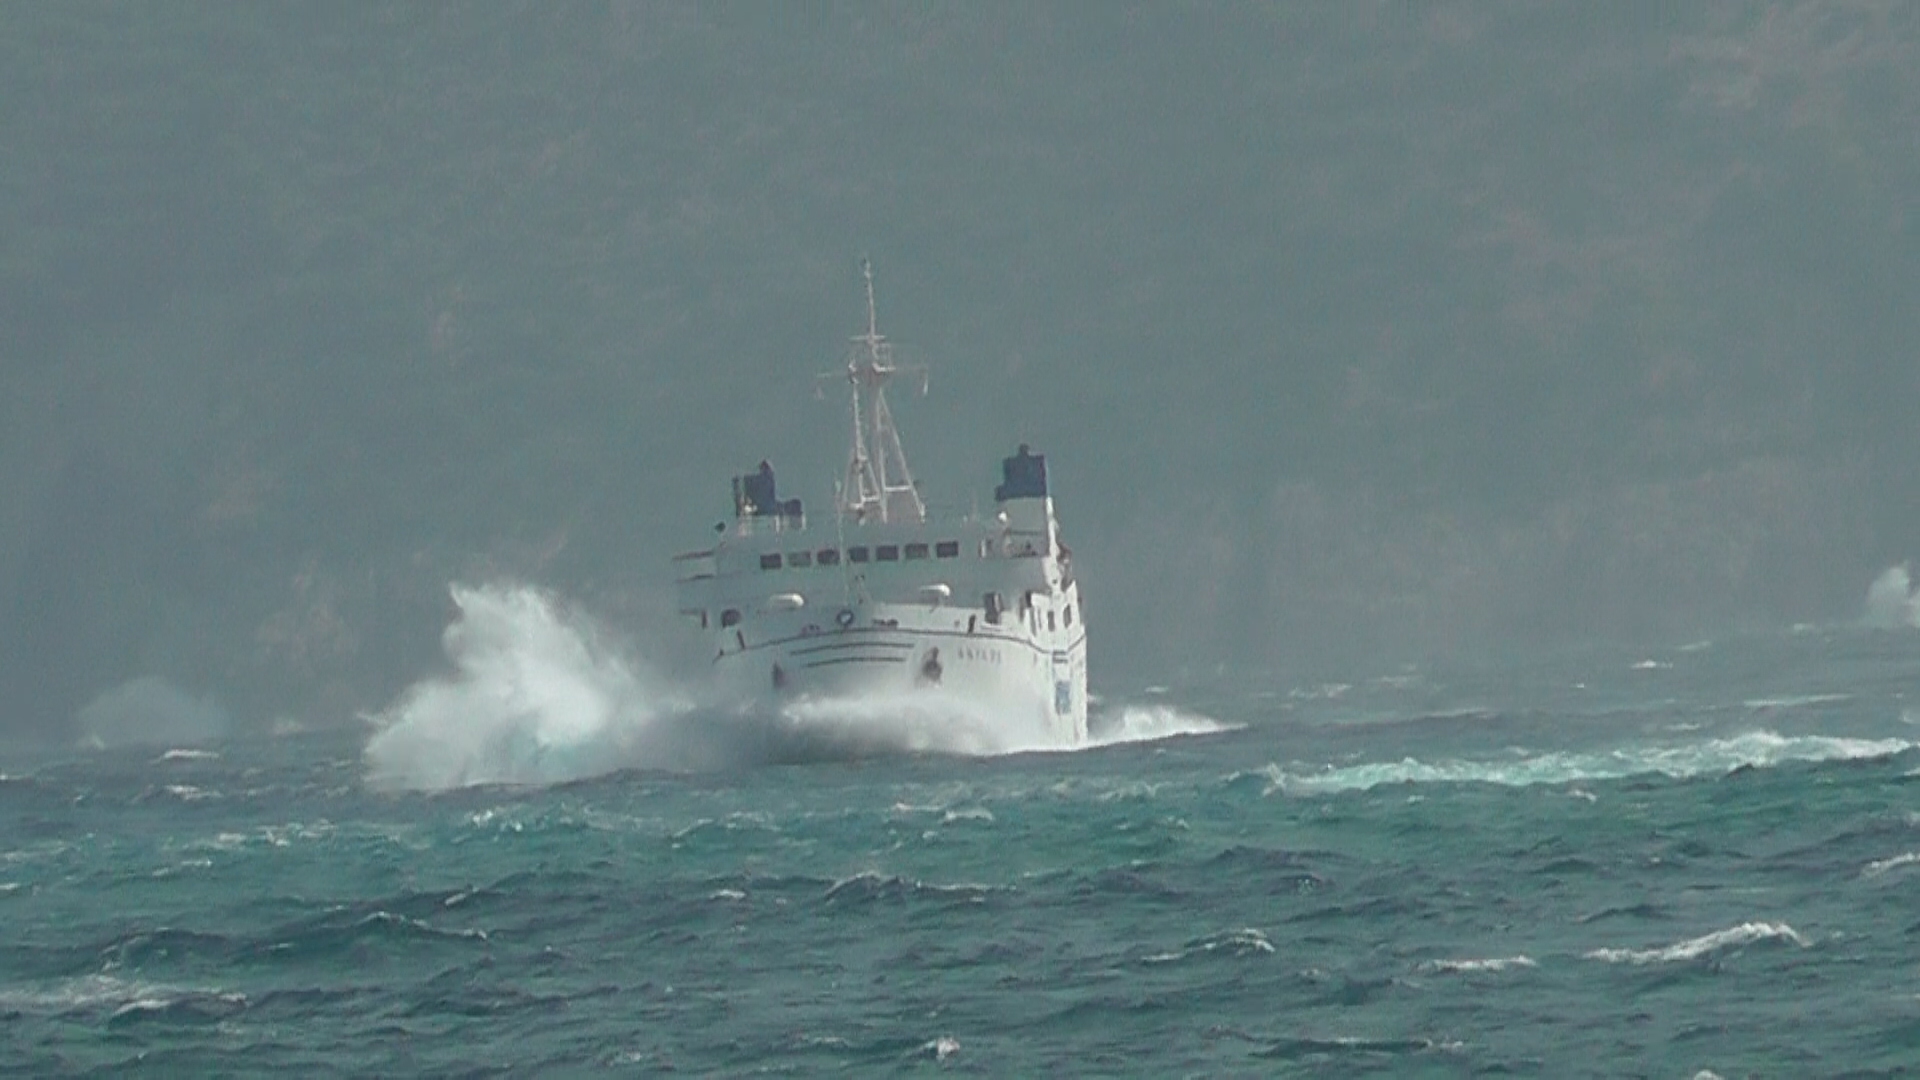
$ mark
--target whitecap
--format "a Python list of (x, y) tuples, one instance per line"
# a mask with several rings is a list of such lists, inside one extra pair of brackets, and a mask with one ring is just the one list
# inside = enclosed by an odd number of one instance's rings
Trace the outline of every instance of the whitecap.
[(1295, 700), (1309, 701), (1324, 700), (1329, 701), (1339, 699), (1352, 688), (1350, 683), (1329, 682), (1308, 688), (1294, 688), (1288, 691), (1288, 698)]
[(1920, 863), (1920, 852), (1909, 852), (1885, 859), (1871, 862), (1862, 869), (1862, 877), (1875, 877), (1896, 869)]
[(1522, 954), (1509, 957), (1482, 959), (1448, 959), (1428, 961), (1419, 966), (1421, 970), (1430, 973), (1451, 974), (1496, 973), (1510, 970), (1537, 967), (1537, 963), (1531, 958)]
[(1712, 953), (1767, 941), (1785, 941), (1805, 949), (1810, 943), (1786, 923), (1749, 922), (1662, 947), (1640, 949), (1598, 948), (1583, 955), (1587, 958), (1612, 963), (1639, 965), (1693, 960)]
[(1853, 695), (1842, 693), (1825, 693), (1823, 694), (1789, 695), (1785, 696), (1753, 699), (1743, 702), (1744, 707), (1756, 711), (1793, 709), (1816, 705), (1841, 703), (1853, 700)]
[(1395, 762), (1370, 762), (1305, 774), (1278, 770), (1267, 790), (1291, 794), (1322, 794), (1403, 783), (1487, 783), (1509, 786), (1555, 784), (1656, 774), (1678, 779), (1704, 775), (1724, 775), (1742, 768), (1764, 768), (1792, 762), (1846, 761), (1889, 757), (1915, 748), (1919, 743), (1896, 739), (1869, 739), (1808, 735), (1785, 736), (1771, 731), (1756, 731), (1728, 737), (1675, 744), (1632, 745), (1609, 751), (1576, 753), (1550, 752), (1497, 761), (1451, 759), (1428, 762), (1409, 757)]
[(1090, 725), (1089, 747), (1102, 747), (1131, 743), (1150, 742), (1184, 736), (1206, 735), (1239, 730), (1243, 725), (1227, 723), (1169, 706), (1123, 706), (1116, 715), (1097, 718), (1098, 722)]
[(1157, 965), (1176, 962), (1190, 957), (1217, 954), (1233, 957), (1243, 957), (1275, 954), (1276, 949), (1264, 933), (1255, 928), (1243, 928), (1211, 935), (1185, 943), (1179, 950), (1153, 954), (1142, 958), (1144, 963)]

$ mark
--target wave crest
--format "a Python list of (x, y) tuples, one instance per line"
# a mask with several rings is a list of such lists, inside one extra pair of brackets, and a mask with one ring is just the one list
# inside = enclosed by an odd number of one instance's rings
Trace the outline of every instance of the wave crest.
[(1513, 760), (1487, 761), (1470, 760), (1374, 762), (1301, 775), (1269, 765), (1267, 791), (1291, 794), (1324, 794), (1404, 783), (1487, 783), (1515, 787), (1659, 774), (1680, 780), (1701, 775), (1723, 775), (1744, 768), (1764, 768), (1786, 763), (1883, 758), (1911, 750), (1920, 744), (1898, 739), (1862, 739), (1810, 735), (1788, 736), (1765, 730), (1683, 744), (1631, 747), (1605, 752), (1540, 754)]
[(1762, 942), (1783, 941), (1804, 948), (1811, 944), (1789, 925), (1784, 923), (1749, 922), (1665, 946), (1638, 950), (1605, 948), (1596, 949), (1584, 954), (1586, 958), (1607, 962), (1640, 965), (1694, 960), (1706, 955)]

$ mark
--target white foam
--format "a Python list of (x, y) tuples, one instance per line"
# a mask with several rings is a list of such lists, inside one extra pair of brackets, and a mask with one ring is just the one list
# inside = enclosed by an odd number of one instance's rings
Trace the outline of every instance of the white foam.
[(1288, 793), (1319, 794), (1401, 783), (1489, 783), (1510, 786), (1565, 783), (1574, 781), (1617, 779), (1636, 775), (1659, 774), (1677, 778), (1728, 773), (1742, 767), (1768, 767), (1795, 761), (1849, 760), (1884, 757), (1907, 751), (1920, 744), (1898, 739), (1862, 739), (1806, 735), (1785, 736), (1769, 731), (1761, 731), (1682, 744), (1632, 746), (1605, 752), (1536, 754), (1515, 760), (1446, 760), (1428, 763), (1410, 757), (1397, 762), (1368, 763), (1303, 774), (1273, 768), (1270, 789)]
[(1810, 943), (1786, 923), (1748, 922), (1736, 926), (1665, 946), (1640, 950), (1604, 948), (1596, 949), (1584, 954), (1586, 958), (1612, 963), (1639, 965), (1692, 960), (1719, 951), (1767, 941), (1786, 941), (1803, 948)]
[(1459, 973), (1463, 974), (1504, 972), (1510, 970), (1537, 967), (1537, 963), (1531, 958), (1523, 954), (1509, 957), (1485, 959), (1458, 959), (1429, 961), (1421, 965), (1421, 970), (1433, 973)]
[(574, 779), (644, 763), (645, 737), (656, 718), (686, 708), (676, 696), (636, 674), (592, 619), (525, 585), (468, 588), (456, 585), (450, 590), (459, 615), (443, 636), (443, 648), (456, 669), (453, 674), (419, 681), (372, 721), (378, 729), (364, 751), (371, 785), (384, 788), (442, 789), (480, 783), (545, 783)]
[(1109, 717), (1096, 717), (1092, 723), (1089, 744), (1096, 747), (1139, 742), (1148, 742), (1183, 736), (1202, 735), (1238, 730), (1242, 725), (1226, 723), (1168, 706), (1151, 705), (1147, 706), (1125, 706)]
[(772, 733), (831, 756), (883, 753), (940, 753), (981, 756), (1066, 749), (1037, 712), (976, 696), (962, 696), (932, 687), (913, 691), (834, 698), (805, 698), (786, 704), (780, 711)]
[(1142, 962), (1156, 965), (1177, 962), (1191, 957), (1217, 953), (1230, 956), (1244, 957), (1275, 954), (1276, 950), (1264, 932), (1253, 928), (1242, 928), (1237, 930), (1215, 934), (1186, 943), (1182, 948), (1169, 952), (1152, 954), (1142, 958)]
[(1853, 700), (1853, 695), (1842, 693), (1824, 693), (1751, 699), (1743, 702), (1744, 707), (1755, 711), (1796, 709), (1816, 705), (1841, 703)]
[(1881, 860), (1877, 860), (1868, 864), (1862, 869), (1862, 877), (1876, 877), (1896, 869), (1920, 864), (1920, 852), (1909, 852)]
[(153, 761), (159, 763), (178, 761), (218, 760), (220, 756), (218, 752), (204, 750), (177, 748), (166, 751)]

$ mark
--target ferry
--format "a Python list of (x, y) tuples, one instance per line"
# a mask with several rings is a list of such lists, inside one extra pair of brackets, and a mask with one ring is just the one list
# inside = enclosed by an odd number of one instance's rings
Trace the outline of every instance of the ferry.
[(782, 497), (770, 461), (732, 479), (733, 520), (720, 524), (713, 546), (674, 557), (680, 611), (705, 635), (720, 684), (776, 708), (799, 699), (841, 699), (891, 695), (944, 695), (1028, 722), (1053, 745), (1078, 746), (1087, 740), (1086, 626), (1071, 554), (1062, 541), (1044, 458), (1023, 444), (1002, 460), (991, 511), (945, 519), (930, 514), (911, 473), (885, 390), (901, 370), (888, 340), (879, 333), (871, 266), (864, 261), (867, 331), (854, 337), (843, 375), (851, 395), (851, 443), (844, 480), (837, 484), (831, 521), (810, 523), (800, 499)]

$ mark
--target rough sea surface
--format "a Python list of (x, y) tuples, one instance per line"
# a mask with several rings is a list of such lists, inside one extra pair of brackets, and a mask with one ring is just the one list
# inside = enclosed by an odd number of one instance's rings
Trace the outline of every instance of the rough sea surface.
[[(638, 682), (580, 622), (524, 593), (467, 594), (465, 637), (449, 632), (453, 668), (359, 730), (11, 757), (0, 770), (0, 1073), (210, 1075), (732, 1074), (1675, 1076), (1895, 1075), (1920, 1066), (1920, 631), (1825, 628), (1715, 640), (1650, 652), (1594, 650), (1504, 667), (1391, 670), (1319, 687), (1272, 684), (1242, 672), (1108, 693), (1105, 745), (1073, 752), (951, 753), (925, 730), (889, 748), (886, 709), (795, 737), (810, 717), (770, 717), (743, 752), (741, 716), (631, 700)], [(687, 741), (642, 737), (666, 716), (737, 732), (702, 744), (700, 771), (687, 771)], [(460, 710), (489, 735), (483, 748), (459, 743)], [(485, 656), (470, 651), (489, 617), (499, 631)]]

